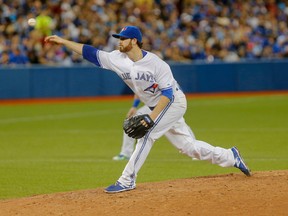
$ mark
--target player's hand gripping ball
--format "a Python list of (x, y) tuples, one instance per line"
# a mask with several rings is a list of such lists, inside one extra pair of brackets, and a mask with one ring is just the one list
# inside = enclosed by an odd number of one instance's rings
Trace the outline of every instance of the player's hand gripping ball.
[(125, 132), (128, 136), (133, 138), (135, 139), (139, 139), (141, 138), (153, 127), (154, 123), (154, 122), (148, 114), (143, 114), (145, 115), (141, 115), (133, 116), (127, 119), (125, 119), (123, 126), (123, 128)]

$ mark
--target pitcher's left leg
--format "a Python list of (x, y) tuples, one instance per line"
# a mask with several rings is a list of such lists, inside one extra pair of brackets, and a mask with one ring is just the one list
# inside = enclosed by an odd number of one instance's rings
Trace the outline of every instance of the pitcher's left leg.
[(149, 136), (145, 136), (142, 140), (137, 142), (136, 147), (129, 161), (125, 167), (120, 178), (119, 177), (118, 182), (122, 183), (123, 185), (131, 187), (135, 187), (136, 185), (136, 180), (137, 174), (145, 161), (153, 145), (154, 141)]
[(136, 188), (136, 180), (137, 174), (145, 161), (152, 147), (154, 142), (170, 129), (183, 115), (186, 109), (186, 102), (183, 97), (183, 100), (175, 102), (170, 104), (172, 106), (167, 106), (159, 115), (155, 121), (154, 127), (150, 129), (150, 131), (142, 138), (137, 141), (136, 147), (122, 174), (118, 180), (115, 185), (112, 185), (105, 189), (105, 192), (110, 193), (115, 193), (130, 190)]

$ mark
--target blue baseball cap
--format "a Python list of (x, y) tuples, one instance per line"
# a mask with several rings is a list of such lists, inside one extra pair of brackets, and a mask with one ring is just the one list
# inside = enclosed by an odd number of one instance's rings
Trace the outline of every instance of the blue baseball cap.
[(112, 34), (113, 37), (118, 38), (122, 37), (125, 38), (129, 38), (131, 39), (136, 38), (138, 42), (142, 43), (142, 34), (139, 28), (135, 26), (127, 26), (123, 28), (122, 29), (119, 34)]

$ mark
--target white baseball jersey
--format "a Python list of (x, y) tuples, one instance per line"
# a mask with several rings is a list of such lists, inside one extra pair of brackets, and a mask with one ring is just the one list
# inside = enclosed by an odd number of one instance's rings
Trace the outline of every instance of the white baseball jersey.
[(162, 91), (170, 88), (175, 89), (176, 87), (176, 82), (173, 76), (169, 65), (154, 54), (149, 52), (140, 61), (134, 62), (125, 54), (117, 50), (109, 53), (102, 51), (98, 51), (98, 59), (101, 67), (112, 70), (117, 73), (120, 78), (130, 87), (135, 94), (137, 94), (143, 103), (150, 107), (154, 107), (156, 106)]

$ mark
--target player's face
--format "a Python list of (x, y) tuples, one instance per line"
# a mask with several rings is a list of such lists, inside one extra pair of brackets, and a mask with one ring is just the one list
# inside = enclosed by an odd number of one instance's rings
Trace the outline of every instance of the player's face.
[(121, 52), (125, 53), (130, 51), (132, 48), (132, 39), (126, 38), (120, 38), (119, 41), (119, 48), (120, 52)]

